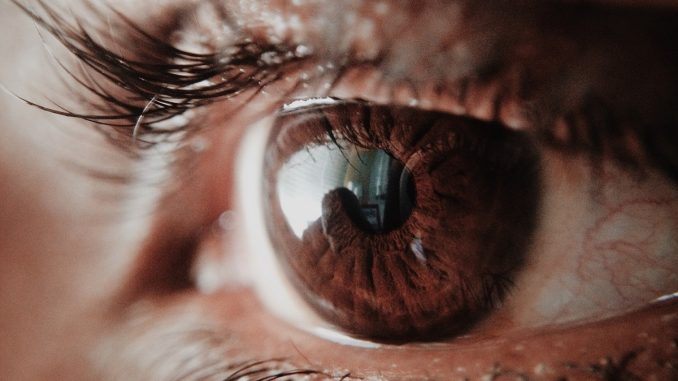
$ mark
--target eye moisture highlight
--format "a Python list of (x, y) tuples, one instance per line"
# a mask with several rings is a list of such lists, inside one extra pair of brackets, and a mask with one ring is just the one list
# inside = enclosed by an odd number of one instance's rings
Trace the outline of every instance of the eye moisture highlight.
[(354, 100), (283, 109), (277, 117), (268, 143), (264, 172), (264, 200), (270, 213), (267, 220), (269, 234), (288, 275), (304, 298), (320, 315), (356, 336), (385, 341), (437, 340), (462, 333), (501, 304), (512, 284), (512, 279), (521, 268), (535, 225), (539, 202), (539, 161), (533, 142), (525, 136), (496, 124), (453, 115), (401, 106), (385, 106)]

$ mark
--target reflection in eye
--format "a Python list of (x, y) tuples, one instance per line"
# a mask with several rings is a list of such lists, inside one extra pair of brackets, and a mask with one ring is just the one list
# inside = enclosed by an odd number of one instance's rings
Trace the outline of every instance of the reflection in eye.
[(409, 217), (415, 202), (416, 190), (410, 171), (398, 160), (382, 149), (368, 149), (360, 148), (344, 140), (335, 140), (337, 145), (323, 144), (310, 146), (304, 151), (298, 152), (291, 157), (279, 174), (276, 190), (280, 196), (281, 208), (295, 235), (300, 239), (310, 223), (321, 217), (324, 202), (310, 204), (308, 200), (322, 200), (327, 193), (334, 190), (352, 223), (365, 232), (374, 233), (385, 233), (399, 228)]
[(347, 330), (363, 336), (392, 340), (439, 339), (448, 334), (460, 332), (499, 304), (510, 287), (513, 274), (520, 268), (534, 224), (538, 196), (537, 159), (532, 142), (524, 136), (495, 124), (439, 113), (398, 106), (378, 106), (356, 101), (288, 111), (278, 116), (269, 144), (264, 171), (269, 231), (278, 253), (301, 292), (316, 310)]

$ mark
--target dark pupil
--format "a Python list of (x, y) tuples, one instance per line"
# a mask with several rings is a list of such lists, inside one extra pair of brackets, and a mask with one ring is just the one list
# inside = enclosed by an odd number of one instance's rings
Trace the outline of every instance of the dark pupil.
[(350, 218), (358, 227), (367, 232), (384, 233), (397, 229), (407, 220), (411, 213), (415, 198), (415, 188), (413, 179), (411, 175), (401, 162), (382, 150), (377, 149), (359, 152), (354, 150), (346, 156), (348, 162), (342, 188), (337, 189), (342, 200), (343, 205)]

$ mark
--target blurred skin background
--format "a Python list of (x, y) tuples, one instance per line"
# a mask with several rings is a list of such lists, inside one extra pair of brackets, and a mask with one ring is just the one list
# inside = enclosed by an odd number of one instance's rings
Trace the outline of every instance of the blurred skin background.
[[(473, 7), (464, 2), (281, 2), (160, 1), (154, 2), (108, 1), (132, 23), (120, 22), (121, 16), (97, 2), (63, 1), (51, 3), (72, 27), (78, 19), (95, 34), (92, 40), (125, 57), (138, 58), (148, 45), (128, 43), (136, 25), (179, 47), (201, 53), (228, 51), (229, 41), (247, 36), (258, 43), (281, 41), (300, 57), (260, 94), (251, 89), (194, 108), (185, 118), (200, 118), (201, 127), (183, 136), (178, 150), (172, 144), (130, 154), (133, 124), (116, 133), (79, 118), (59, 116), (30, 105), (10, 93), (55, 110), (94, 115), (103, 112), (86, 104), (96, 96), (83, 90), (66, 72), (81, 73), (82, 64), (13, 2), (2, 0), (0, 12), (0, 100), (0, 378), (10, 380), (194, 380), (297, 379), (436, 380), (676, 379), (678, 375), (678, 311), (672, 296), (678, 289), (676, 159), (676, 89), (675, 56), (667, 52), (678, 20), (673, 2), (603, 2), (594, 6), (555, 2), (527, 3), (514, 7), (500, 2)], [(494, 119), (533, 138), (539, 148), (543, 169), (538, 224), (531, 238), (526, 262), (513, 279), (515, 286), (501, 305), (462, 337), (443, 337), (432, 342), (393, 345), (326, 334), (342, 331), (311, 312), (292, 290), (282, 300), (277, 291), (287, 284), (268, 285), (277, 276), (258, 260), (267, 232), (251, 214), (261, 205), (245, 205), (261, 178), (256, 175), (266, 139), (260, 131), (267, 131), (280, 107), (291, 100), (329, 96), (464, 115), (479, 120)], [(533, 86), (522, 92), (495, 83), (510, 83), (514, 70), (493, 70), (493, 64), (524, 68)], [(599, 120), (612, 114), (622, 127), (605, 130), (589, 120)], [(600, 115), (585, 102), (593, 93), (609, 113)], [(592, 165), (588, 151), (601, 142), (601, 165)], [(94, 75), (111, 94), (124, 95), (123, 89)], [(525, 117), (525, 105), (552, 113)], [(40, 15), (46, 14), (38, 2), (23, 2)], [(342, 76), (318, 72), (343, 67)], [(632, 158), (622, 165), (614, 154)], [(69, 30), (54, 29), (71, 40)]]

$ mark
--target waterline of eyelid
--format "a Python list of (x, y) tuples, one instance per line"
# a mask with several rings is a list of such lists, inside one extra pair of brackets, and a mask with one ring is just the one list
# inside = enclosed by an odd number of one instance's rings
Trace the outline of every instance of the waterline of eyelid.
[(283, 105), (282, 108), (282, 113), (294, 111), (310, 107), (317, 106), (333, 105), (342, 102), (336, 98), (328, 97), (319, 97), (317, 98), (310, 98), (296, 99)]
[(676, 299), (678, 299), (678, 291), (676, 292), (671, 293), (664, 295), (663, 295), (651, 301), (653, 302), (650, 303), (659, 303), (668, 301)]
[(340, 344), (345, 345), (363, 348), (372, 349), (380, 348), (382, 345), (374, 342), (363, 340), (351, 337), (340, 333), (334, 329), (322, 327), (311, 327), (306, 330), (311, 333), (323, 339)]

